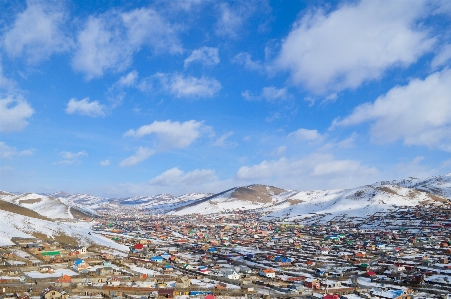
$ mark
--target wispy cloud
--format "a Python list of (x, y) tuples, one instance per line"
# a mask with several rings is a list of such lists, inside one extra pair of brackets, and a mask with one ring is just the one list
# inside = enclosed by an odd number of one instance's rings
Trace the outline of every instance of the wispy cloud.
[(63, 159), (53, 163), (55, 165), (75, 165), (80, 163), (81, 162), (81, 158), (89, 156), (85, 150), (77, 152), (61, 151), (57, 154), (63, 158)]
[(197, 62), (207, 66), (213, 66), (219, 64), (220, 61), (218, 48), (208, 47), (202, 47), (200, 48), (192, 51), (192, 52), (184, 61), (184, 66), (185, 68), (189, 66), (191, 64)]
[(145, 147), (139, 147), (132, 156), (129, 157), (121, 161), (120, 164), (121, 167), (133, 166), (148, 159), (150, 157), (156, 153), (156, 151)]

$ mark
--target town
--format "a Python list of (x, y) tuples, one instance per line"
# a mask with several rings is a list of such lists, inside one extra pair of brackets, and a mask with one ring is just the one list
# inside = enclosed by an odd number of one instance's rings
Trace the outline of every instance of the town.
[(69, 239), (12, 238), (13, 245), (0, 247), (0, 298), (113, 298), (274, 298), (359, 299), (380, 298), (384, 299), (449, 298), (451, 285), (451, 204), (446, 202), (395, 208), (387, 212), (379, 212), (363, 218), (340, 216), (322, 222), (322, 214), (309, 214), (297, 219), (283, 219), (271, 220), (263, 210), (233, 210), (226, 213), (177, 215), (150, 215), (132, 210), (100, 211), (98, 217), (77, 220), (92, 222), (92, 227), (88, 234), (106, 237), (130, 250), (126, 252), (100, 245), (82, 246)]

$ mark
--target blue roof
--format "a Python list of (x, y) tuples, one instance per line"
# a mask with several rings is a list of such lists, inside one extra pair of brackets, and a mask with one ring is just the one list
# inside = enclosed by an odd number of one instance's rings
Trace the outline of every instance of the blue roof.
[(75, 265), (79, 265), (79, 264), (83, 263), (83, 260), (81, 259), (78, 260), (74, 262)]

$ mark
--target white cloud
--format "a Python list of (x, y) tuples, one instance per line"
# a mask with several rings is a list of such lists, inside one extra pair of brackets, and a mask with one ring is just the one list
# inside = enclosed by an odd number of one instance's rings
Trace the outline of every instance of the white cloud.
[(91, 116), (89, 117), (105, 116), (105, 106), (101, 105), (98, 101), (95, 101), (89, 102), (89, 98), (85, 98), (79, 101), (78, 101), (74, 98), (72, 98), (68, 103), (66, 109), (65, 108), (66, 113), (71, 114), (77, 114)]
[(87, 152), (83, 150), (83, 151), (76, 152), (62, 151), (61, 151), (57, 154), (63, 158), (63, 159), (52, 164), (57, 165), (72, 165), (79, 164), (82, 157), (84, 157), (88, 156)]
[(19, 151), (14, 147), (9, 146), (4, 142), (0, 142), (0, 158), (3, 159), (11, 159), (15, 157), (16, 156), (28, 156), (33, 155), (34, 151), (34, 149), (31, 149)]
[(189, 186), (202, 184), (218, 180), (214, 170), (202, 169), (196, 169), (192, 171), (186, 173), (181, 170), (177, 167), (175, 167), (166, 171), (152, 179), (149, 182), (150, 185), (165, 186), (178, 186), (180, 185), (185, 186)]
[(232, 136), (233, 136), (234, 133), (232, 132), (227, 132), (219, 137), (219, 138), (214, 141), (212, 145), (218, 147), (224, 147), (228, 145), (235, 146), (236, 146), (236, 143), (231, 142), (227, 142), (227, 139)]
[(287, 99), (291, 97), (291, 95), (287, 90), (287, 88), (281, 88), (279, 89), (273, 86), (269, 86), (271, 87), (264, 87), (262, 90), (261, 94), (257, 96), (255, 96), (249, 91), (242, 92), (241, 96), (247, 100), (258, 100), (263, 99), (269, 101), (283, 100)]
[(100, 161), (100, 165), (103, 166), (109, 166), (110, 165), (110, 161), (108, 160), (103, 160), (105, 161)]
[(157, 53), (165, 51), (172, 53), (182, 53), (182, 48), (176, 34), (176, 29), (160, 16), (158, 13), (151, 9), (143, 8), (125, 12), (110, 11), (102, 15), (95, 17), (91, 16), (86, 23), (84, 29), (78, 33), (77, 40), (76, 52), (72, 62), (73, 69), (86, 73), (87, 79), (102, 76), (106, 70), (119, 71), (126, 69), (131, 63), (134, 53), (139, 51), (141, 47), (146, 45), (150, 47)]
[(131, 87), (135, 86), (136, 83), (139, 76), (137, 71), (135, 70), (134, 70), (125, 75), (126, 76), (121, 76), (119, 80), (114, 84), (114, 86), (119, 87)]
[(13, 25), (3, 36), (3, 47), (10, 57), (18, 57), (25, 53), (28, 62), (33, 63), (46, 59), (52, 54), (65, 51), (69, 49), (71, 45), (71, 41), (65, 36), (61, 28), (64, 24), (65, 20), (65, 13), (60, 1), (38, 1), (28, 0), (26, 10), (18, 14)]
[(249, 53), (242, 52), (238, 54), (231, 61), (235, 63), (244, 66), (245, 69), (253, 71), (258, 71), (263, 70), (263, 66), (261, 62), (259, 61), (254, 61)]
[(297, 130), (288, 134), (288, 138), (292, 138), (298, 141), (320, 141), (324, 139), (324, 136), (320, 134), (317, 130), (312, 130), (301, 128)]
[(194, 50), (192, 52), (189, 57), (187, 57), (184, 61), (184, 66), (185, 68), (190, 64), (194, 62), (198, 62), (208, 66), (213, 66), (219, 64), (220, 61), (218, 48), (208, 47), (201, 47), (200, 49)]
[(127, 158), (120, 162), (120, 166), (122, 167), (133, 166), (141, 162), (146, 160), (150, 157), (155, 154), (156, 151), (145, 147), (140, 147), (136, 150), (135, 154)]
[(432, 74), (423, 80), (419, 79), (413, 79), (407, 85), (394, 87), (384, 95), (377, 98), (374, 103), (365, 103), (355, 108), (352, 114), (341, 120), (335, 119), (331, 128), (339, 126), (349, 126), (367, 122), (372, 122), (370, 132), (373, 139), (379, 142), (391, 142), (401, 139), (408, 145), (425, 145), (431, 148), (436, 148), (447, 151), (451, 151), (451, 70), (446, 70)]
[(218, 6), (219, 8), (219, 17), (216, 25), (215, 32), (218, 36), (236, 38), (240, 36), (240, 32), (243, 25), (246, 20), (258, 9), (266, 8), (264, 1), (244, 1), (242, 2), (222, 3)]
[(353, 2), (344, 4), (334, 11), (328, 14), (320, 9), (310, 11), (294, 24), (292, 31), (282, 42), (282, 47), (279, 55), (275, 61), (275, 68), (290, 71), (293, 83), (303, 85), (311, 91), (322, 94), (332, 91), (338, 91), (350, 88), (356, 88), (366, 81), (380, 78), (387, 69), (394, 67), (406, 67), (417, 61), (420, 56), (431, 50), (435, 40), (428, 37), (427, 31), (423, 31), (414, 28), (416, 23), (422, 16), (427, 14), (427, 6), (424, 1), (381, 1), (365, 0), (357, 3)]
[(447, 64), (447, 63), (451, 62), (451, 44), (449, 44), (444, 46), (443, 46), (438, 53), (434, 58), (431, 63), (431, 67), (434, 69)]
[(221, 89), (221, 85), (216, 79), (204, 77), (198, 78), (190, 76), (184, 76), (180, 74), (174, 74), (170, 77), (165, 74), (157, 74), (157, 78), (159, 78), (164, 89), (168, 91), (172, 94), (179, 98), (184, 97), (192, 97), (196, 98), (205, 97), (212, 97)]
[(7, 98), (0, 99), (0, 132), (8, 133), (23, 130), (28, 124), (27, 119), (33, 115), (34, 111), (30, 105), (23, 99), (19, 97), (14, 99), (12, 96), (5, 97)]
[(187, 121), (182, 123), (178, 122), (173, 122), (170, 120), (165, 121), (155, 121), (151, 124), (142, 126), (136, 130), (130, 129), (123, 136), (141, 137), (152, 134), (156, 134), (162, 143), (162, 147), (166, 149), (173, 148), (184, 148), (190, 145), (203, 134), (210, 130), (210, 128), (203, 125), (203, 122), (199, 122), (194, 120)]
[(281, 158), (277, 160), (262, 161), (261, 163), (251, 166), (243, 166), (237, 171), (236, 180), (244, 182), (255, 182), (271, 184), (286, 188), (290, 188), (299, 190), (304, 189), (310, 190), (320, 188), (343, 188), (354, 187), (360, 184), (371, 182), (378, 173), (377, 169), (363, 165), (359, 161), (344, 159), (345, 160), (335, 159), (331, 154), (313, 154), (302, 159), (293, 159)]

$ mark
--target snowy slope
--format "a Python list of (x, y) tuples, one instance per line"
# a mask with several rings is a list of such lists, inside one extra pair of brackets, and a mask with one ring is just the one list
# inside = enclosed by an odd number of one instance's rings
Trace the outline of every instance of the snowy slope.
[(392, 184), (396, 184), (404, 187), (411, 188), (416, 190), (428, 192), (434, 195), (446, 198), (451, 200), (451, 173), (446, 175), (430, 177), (425, 179), (411, 178), (403, 180), (397, 181), (393, 181)]
[(194, 202), (199, 199), (211, 195), (206, 193), (191, 193), (176, 197), (168, 194), (163, 194), (152, 196), (140, 196), (121, 198), (103, 198), (85, 194), (70, 194), (59, 192), (62, 196), (58, 198), (60, 199), (68, 204), (76, 207), (79, 209), (85, 209), (90, 211), (94, 211), (100, 209), (104, 209), (111, 210), (120, 209), (123, 211), (144, 211), (150, 214), (163, 214), (167, 212), (181, 207)]
[(51, 238), (57, 236), (67, 236), (75, 238), (81, 245), (86, 245), (95, 244), (115, 249), (124, 252), (128, 252), (128, 247), (116, 243), (108, 238), (92, 233), (90, 229), (92, 223), (86, 222), (80, 222), (76, 223), (70, 222), (55, 222), (38, 219), (0, 210), (0, 246), (5, 245), (13, 245), (10, 239), (13, 237), (33, 237), (32, 233), (37, 233), (44, 234)]
[(328, 220), (339, 215), (344, 215), (348, 217), (362, 217), (371, 215), (377, 212), (387, 211), (402, 206), (414, 206), (428, 202), (432, 202), (436, 199), (428, 193), (395, 185), (384, 185), (377, 184), (373, 185), (344, 190), (318, 191), (299, 192), (291, 196), (289, 199), (293, 200), (293, 205), (267, 215), (267, 219), (280, 219), (285, 218), (290, 220), (304, 218), (312, 214), (328, 214), (323, 220)]
[[(224, 212), (230, 212), (238, 210), (243, 210), (258, 209), (268, 207), (273, 207), (277, 210), (277, 205), (285, 201), (290, 193), (285, 190), (274, 187), (261, 185), (252, 185), (244, 187), (237, 187), (225, 193), (215, 197), (207, 201), (195, 205), (191, 205), (185, 208), (170, 212), (170, 214), (176, 215), (195, 214), (193, 213), (206, 214)], [(278, 207), (283, 209), (283, 206)]]
[(64, 203), (59, 199), (52, 197), (44, 195), (33, 193), (27, 193), (18, 195), (1, 193), (0, 200), (6, 201), (25, 208), (29, 209), (38, 213), (39, 214), (49, 218), (74, 218), (70, 212), (70, 206)]

